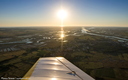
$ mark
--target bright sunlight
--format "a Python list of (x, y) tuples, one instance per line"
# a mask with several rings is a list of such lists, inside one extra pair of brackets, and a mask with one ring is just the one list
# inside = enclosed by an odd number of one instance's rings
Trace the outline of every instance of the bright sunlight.
[(63, 20), (65, 17), (66, 19), (67, 13), (67, 11), (66, 11), (62, 9), (62, 11), (61, 9), (58, 13), (58, 17)]

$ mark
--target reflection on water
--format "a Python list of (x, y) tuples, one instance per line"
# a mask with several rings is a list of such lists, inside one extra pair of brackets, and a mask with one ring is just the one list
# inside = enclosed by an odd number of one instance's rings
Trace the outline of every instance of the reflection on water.
[(63, 27), (61, 27), (60, 40), (61, 38), (61, 51), (63, 51), (63, 43), (65, 35), (64, 32)]
[(61, 39), (65, 38), (64, 37), (64, 34), (62, 32), (61, 34)]
[(52, 80), (57, 80), (57, 78), (52, 78)]
[(65, 31), (61, 31), (60, 38), (63, 39), (65, 37), (64, 32)]

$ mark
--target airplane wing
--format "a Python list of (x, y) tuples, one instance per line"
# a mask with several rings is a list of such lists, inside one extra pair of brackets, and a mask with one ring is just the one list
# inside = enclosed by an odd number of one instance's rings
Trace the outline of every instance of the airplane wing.
[(44, 58), (39, 58), (39, 59), (33, 66), (26, 74), (21, 80), (96, 80), (94, 79), (90, 76), (81, 70), (70, 62), (63, 57), (46, 57)]

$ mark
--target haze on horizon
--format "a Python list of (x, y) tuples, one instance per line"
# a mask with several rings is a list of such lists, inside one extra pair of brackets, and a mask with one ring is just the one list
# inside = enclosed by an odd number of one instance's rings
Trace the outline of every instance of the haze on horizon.
[(68, 12), (68, 16), (67, 17), (64, 21), (64, 26), (113, 26), (128, 27), (128, 4), (127, 6), (128, 0), (0, 0), (0, 27), (7, 27), (12, 26), (10, 27), (19, 26), (60, 26), (60, 19), (56, 16), (58, 10), (63, 6), (64, 9)]

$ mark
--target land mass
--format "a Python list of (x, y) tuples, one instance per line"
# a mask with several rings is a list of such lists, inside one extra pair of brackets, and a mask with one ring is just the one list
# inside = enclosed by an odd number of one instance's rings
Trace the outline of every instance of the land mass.
[[(97, 80), (127, 80), (128, 78), (128, 48), (128, 40), (127, 42), (128, 36), (128, 28), (118, 27), (113, 28), (107, 27), (85, 27), (84, 29), (88, 30), (84, 34), (82, 31), (83, 28), (79, 27), (64, 27), (64, 35), (63, 41), (60, 37), (61, 31), (60, 27), (33, 27), (25, 28), (19, 27), (21, 28), (0, 28), (0, 77), (13, 77), (11, 78), (17, 77), (19, 78), (24, 76), (26, 73), (40, 57), (56, 57), (60, 56), (64, 57), (88, 74)], [(106, 37), (106, 36), (110, 36), (111, 37)], [(117, 38), (112, 38), (115, 37)]]

